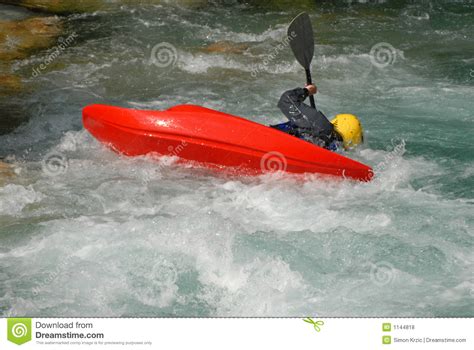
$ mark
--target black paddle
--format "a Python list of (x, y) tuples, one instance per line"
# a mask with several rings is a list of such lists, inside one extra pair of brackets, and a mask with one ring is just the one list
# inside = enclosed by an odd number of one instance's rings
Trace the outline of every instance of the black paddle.
[[(314, 53), (314, 37), (312, 25), (309, 16), (305, 11), (294, 18), (290, 24), (287, 33), (290, 46), (297, 60), (303, 67), (305, 69), (307, 84), (312, 84), (312, 81), (310, 68)], [(316, 108), (315, 105), (314, 97), (310, 96), (311, 107)]]

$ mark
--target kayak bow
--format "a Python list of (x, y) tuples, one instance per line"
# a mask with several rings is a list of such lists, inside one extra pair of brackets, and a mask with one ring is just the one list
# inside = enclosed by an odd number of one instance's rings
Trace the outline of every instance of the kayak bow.
[(265, 172), (282, 170), (293, 173), (318, 173), (351, 178), (363, 181), (369, 181), (373, 175), (371, 167), (266, 126), (233, 115), (194, 105), (179, 105), (163, 111), (138, 110), (95, 104), (83, 108), (83, 123), (85, 128), (96, 138), (116, 151), (128, 156), (137, 156), (155, 152), (161, 155), (177, 156), (183, 161), (193, 161), (207, 167), (222, 169), (234, 169), (243, 174), (260, 174)]

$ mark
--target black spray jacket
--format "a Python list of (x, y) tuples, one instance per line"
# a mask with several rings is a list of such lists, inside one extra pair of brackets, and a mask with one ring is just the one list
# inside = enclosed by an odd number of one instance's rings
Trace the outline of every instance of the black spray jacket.
[(302, 102), (309, 96), (307, 88), (295, 88), (295, 89), (284, 92), (279, 101), (278, 106), (285, 116), (302, 132), (308, 133), (312, 136), (321, 139), (325, 144), (329, 144), (335, 137), (334, 127), (326, 117), (319, 111)]

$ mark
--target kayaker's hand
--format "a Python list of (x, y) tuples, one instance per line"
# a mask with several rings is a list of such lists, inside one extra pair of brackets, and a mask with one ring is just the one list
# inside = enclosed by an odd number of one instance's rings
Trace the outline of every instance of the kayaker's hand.
[(317, 87), (313, 84), (309, 84), (311, 85), (307, 85), (304, 87), (308, 90), (309, 96), (313, 95), (317, 93)]

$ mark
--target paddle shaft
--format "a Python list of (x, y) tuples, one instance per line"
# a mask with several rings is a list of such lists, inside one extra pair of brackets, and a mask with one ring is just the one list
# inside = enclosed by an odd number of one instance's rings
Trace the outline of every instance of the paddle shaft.
[[(306, 80), (308, 85), (312, 84), (312, 80), (311, 73), (309, 68), (306, 68), (305, 70), (306, 76)], [(312, 95), (308, 97), (310, 97), (310, 101), (311, 107), (316, 109), (314, 97), (313, 95)]]

